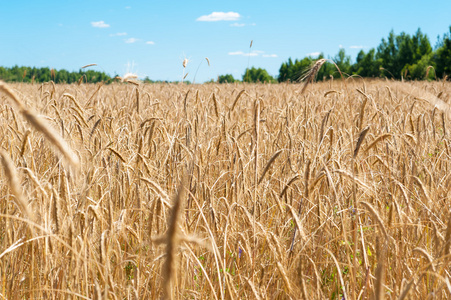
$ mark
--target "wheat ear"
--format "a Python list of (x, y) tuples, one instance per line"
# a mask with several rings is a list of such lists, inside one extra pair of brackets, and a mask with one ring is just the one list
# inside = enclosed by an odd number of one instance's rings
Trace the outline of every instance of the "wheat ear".
[(276, 159), (282, 152), (283, 150), (281, 149), (274, 153), (274, 154), (270, 159), (266, 165), (261, 175), (259, 180), (258, 180), (257, 184), (260, 184), (264, 177), (267, 172), (273, 163)]
[[(309, 83), (313, 83), (319, 71), (324, 64), (325, 62), (329, 61), (335, 66), (339, 73), (342, 79), (344, 79), (343, 75), (340, 69), (334, 61), (326, 59), (323, 58), (318, 60), (314, 63), (313, 63), (311, 67), (307, 69), (307, 70), (300, 80), (305, 82), (301, 92), (302, 95), (305, 91)], [(346, 86), (346, 81), (345, 84)]]
[(0, 149), (0, 155), (1, 159), (8, 182), (13, 195), (14, 195), (16, 203), (22, 212), (27, 218), (31, 219), (32, 215), (28, 208), (28, 205), (22, 194), (21, 187), (17, 173), (13, 163), (10, 159), (6, 152)]
[(79, 163), (79, 159), (62, 138), (42, 119), (35, 114), (28, 110), (22, 103), (16, 93), (11, 90), (5, 83), (0, 81), (0, 91), (2, 91), (10, 97), (18, 107), (21, 113), (25, 118), (35, 129), (43, 134), (50, 143), (60, 151), (63, 155), (73, 166), (77, 166)]
[(313, 82), (315, 79), (317, 74), (322, 66), (327, 60), (325, 59), (319, 59), (308, 69), (304, 76), (301, 77), (301, 81), (305, 81), (304, 85), (301, 91), (301, 93), (302, 95), (305, 91), (309, 83), (313, 83)]

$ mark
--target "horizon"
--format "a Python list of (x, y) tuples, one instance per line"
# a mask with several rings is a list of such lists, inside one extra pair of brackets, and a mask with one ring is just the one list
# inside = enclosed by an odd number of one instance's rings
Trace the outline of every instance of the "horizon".
[[(403, 32), (412, 35), (420, 28), (434, 48), (438, 38), (449, 31), (451, 10), (451, 2), (439, 1), (440, 10), (424, 8), (421, 1), (380, 1), (376, 3), (362, 3), (358, 1), (346, 1), (338, 3), (325, 0), (320, 9), (312, 3), (304, 1), (286, 1), (277, 6), (269, 5), (269, 1), (249, 1), (244, 3), (233, 0), (226, 3), (214, 3), (199, 0), (195, 5), (179, 1), (151, 3), (140, 1), (81, 1), (61, 4), (53, 0), (42, 3), (27, 1), (7, 3), (2, 5), (1, 27), (6, 28), (1, 34), (5, 46), (0, 48), (3, 66), (49, 67), (58, 70), (78, 71), (83, 65), (96, 64), (91, 70), (101, 71), (111, 76), (134, 72), (141, 79), (147, 77), (152, 80), (179, 81), (188, 73), (185, 80), (200, 83), (215, 79), (220, 75), (230, 74), (240, 80), (246, 69), (253, 67), (266, 69), (271, 76), (277, 77), (280, 66), (290, 58), (294, 60), (310, 56), (315, 57), (322, 53), (331, 59), (342, 47), (354, 63), (358, 52), (376, 48), (392, 30), (397, 34)], [(181, 64), (186, 58), (189, 62), (185, 70)]]

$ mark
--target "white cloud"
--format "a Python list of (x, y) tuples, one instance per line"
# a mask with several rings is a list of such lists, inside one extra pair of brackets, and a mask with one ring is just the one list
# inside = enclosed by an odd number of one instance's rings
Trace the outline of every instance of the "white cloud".
[(150, 45), (154, 45), (156, 43), (152, 41), (146, 41), (146, 44)]
[(113, 37), (114, 36), (125, 36), (128, 34), (125, 32), (118, 32), (120, 33), (111, 34), (109, 35)]
[(229, 52), (228, 55), (244, 55), (244, 52), (240, 51), (237, 51), (233, 52)]
[(93, 21), (95, 22), (91, 22), (91, 24), (93, 27), (100, 28), (106, 28), (110, 27), (110, 25), (105, 23), (104, 21)]
[(251, 56), (252, 57), (260, 56), (267, 58), (272, 58), (279, 57), (275, 54), (264, 54), (264, 51), (258, 50), (254, 50), (250, 52), (236, 51), (227, 53), (229, 54), (227, 55), (238, 56), (243, 56), (247, 57)]
[(243, 23), (242, 23), (234, 23), (229, 25), (232, 27), (243, 27), (247, 25)]
[(358, 45), (354, 45), (349, 47), (351, 49), (362, 49), (366, 47), (364, 46)]
[(204, 21), (208, 22), (221, 21), (235, 21), (239, 19), (241, 17), (239, 13), (233, 12), (214, 12), (208, 15), (204, 15), (196, 19), (196, 21)]
[(340, 44), (339, 47), (341, 50), (343, 47), (343, 45)]
[(313, 57), (318, 56), (322, 53), (320, 52), (310, 52), (312, 53), (308, 53), (305, 55)]
[(258, 56), (259, 54), (259, 53), (255, 51), (248, 53), (246, 53), (242, 51), (236, 51), (234, 52), (229, 52), (228, 55), (237, 56)]
[(124, 43), (132, 44), (130, 43), (134, 43), (140, 40), (136, 38), (130, 38), (123, 40), (126, 42)]
[(131, 9), (131, 6), (126, 6), (125, 9)]

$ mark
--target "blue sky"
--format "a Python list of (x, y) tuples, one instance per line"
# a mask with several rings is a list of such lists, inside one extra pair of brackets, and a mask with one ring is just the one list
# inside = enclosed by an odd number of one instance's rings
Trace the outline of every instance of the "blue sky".
[[(277, 76), (280, 65), (290, 58), (300, 58), (320, 52), (332, 57), (343, 47), (353, 60), (360, 49), (367, 50), (378, 46), (382, 38), (387, 37), (391, 30), (414, 34), (419, 27), (427, 34), (434, 47), (438, 36), (448, 32), (451, 24), (451, 1), (420, 1), (390, 0), (368, 1), (364, 0), (320, 1), (223, 1), (105, 1), (101, 0), (55, 1), (14, 1), (0, 0), (0, 65), (9, 67), (16, 65), (46, 67), (76, 71), (82, 66), (93, 63), (98, 65), (92, 68), (112, 75), (133, 72), (142, 78), (146, 76), (155, 80), (181, 80), (183, 72), (182, 62), (186, 57), (189, 61), (185, 72), (189, 81), (203, 82), (228, 73), (240, 79), (248, 65), (264, 68), (273, 76)], [(205, 57), (211, 62), (209, 67)], [(253, 45), (249, 48), (252, 39)]]

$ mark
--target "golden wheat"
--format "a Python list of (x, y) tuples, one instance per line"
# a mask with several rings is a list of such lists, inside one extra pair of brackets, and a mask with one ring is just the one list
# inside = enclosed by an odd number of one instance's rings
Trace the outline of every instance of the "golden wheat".
[[(396, 82), (350, 78), (345, 81), (312, 82), (319, 65), (306, 79), (309, 91), (300, 95), (305, 86), (296, 84), (267, 85), (263, 84), (191, 85), (130, 83), (126, 81), (107, 84), (63, 84), (0, 84), (0, 146), (3, 166), (0, 171), (0, 293), (6, 299), (54, 298), (155, 299), (163, 297), (177, 299), (295, 299), (356, 299), (393, 298), (406, 299), (449, 298), (451, 221), (449, 194), (451, 162), (448, 131), (450, 85), (447, 81), (427, 82)], [(53, 148), (67, 161), (79, 159), (76, 173), (71, 164), (61, 163)]]

